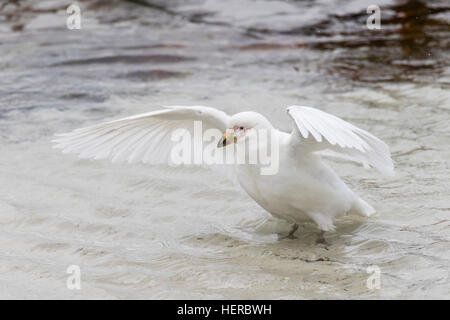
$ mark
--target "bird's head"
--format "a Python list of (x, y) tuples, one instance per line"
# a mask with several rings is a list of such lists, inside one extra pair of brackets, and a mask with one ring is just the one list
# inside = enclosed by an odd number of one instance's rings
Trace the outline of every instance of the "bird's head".
[(261, 129), (265, 129), (269, 130), (273, 128), (271, 124), (265, 117), (258, 113), (249, 111), (247, 112), (241, 112), (234, 115), (230, 119), (228, 127), (226, 131), (223, 135), (217, 146), (218, 148), (234, 143), (238, 143), (247, 139), (257, 134), (257, 130)]

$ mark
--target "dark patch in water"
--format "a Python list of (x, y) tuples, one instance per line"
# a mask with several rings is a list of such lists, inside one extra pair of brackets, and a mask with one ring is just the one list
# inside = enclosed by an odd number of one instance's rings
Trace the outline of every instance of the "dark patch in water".
[(269, 43), (263, 42), (265, 43), (253, 43), (248, 45), (240, 46), (238, 48), (239, 50), (246, 51), (255, 51), (253, 50), (259, 51), (268, 50), (289, 49), (295, 49), (300, 48), (305, 46), (305, 43), (285, 44), (273, 43)]
[[(443, 71), (449, 61), (444, 52), (450, 48), (450, 24), (443, 18), (439, 18), (434, 15), (443, 14), (450, 12), (450, 6), (438, 5), (432, 5), (427, 1), (412, 0), (381, 8), (381, 30), (367, 30), (366, 21), (369, 15), (365, 10), (345, 15), (330, 15), (327, 19), (314, 24), (283, 31), (267, 29), (249, 28), (246, 33), (255, 33), (275, 35), (279, 34), (290, 36), (312, 36), (312, 40), (306, 43), (306, 47), (314, 50), (325, 51), (332, 50), (336, 52), (325, 65), (324, 69), (329, 73), (347, 77), (357, 81), (414, 81), (424, 76), (432, 77)], [(264, 50), (264, 46), (257, 44), (239, 48), (247, 49)], [(289, 48), (289, 45), (278, 46), (267, 46), (267, 49), (280, 49)], [(342, 36), (336, 40), (336, 35)]]
[(149, 2), (144, 0), (126, 0), (124, 1), (132, 3), (146, 7), (150, 9), (160, 11), (169, 15), (174, 15), (172, 16), (178, 15), (178, 13), (174, 11), (163, 5), (156, 3)]
[(75, 60), (71, 60), (54, 64), (52, 66), (76, 65), (99, 64), (112, 64), (116, 63), (133, 64), (158, 63), (175, 63), (195, 60), (195, 58), (182, 56), (172, 55), (154, 54), (156, 55), (122, 55), (103, 57), (85, 59)]
[(60, 99), (69, 100), (80, 100), (94, 102), (103, 102), (107, 99), (105, 97), (101, 96), (96, 96), (84, 93), (68, 93), (70, 94), (66, 94), (59, 97)]
[(183, 72), (179, 72), (163, 70), (150, 70), (148, 71), (142, 71), (130, 72), (123, 75), (118, 76), (118, 78), (125, 78), (137, 81), (150, 81), (161, 80), (171, 78), (182, 78), (187, 76), (191, 73)]
[(11, 30), (15, 32), (22, 31), (24, 27), (24, 24), (22, 24), (18, 23), (20, 24), (15, 24), (11, 26)]
[(155, 44), (153, 45), (146, 45), (134, 46), (122, 47), (122, 49), (130, 50), (149, 49), (182, 49), (186, 47), (184, 45), (176, 44)]
[(133, 3), (147, 8), (153, 10), (159, 11), (171, 16), (181, 17), (179, 18), (185, 19), (192, 23), (197, 23), (202, 24), (222, 26), (226, 26), (230, 27), (231, 25), (225, 22), (217, 21), (208, 21), (204, 19), (206, 18), (215, 15), (215, 12), (204, 11), (191, 13), (192, 14), (185, 14), (171, 9), (167, 6), (161, 4), (143, 0), (124, 0), (127, 2)]

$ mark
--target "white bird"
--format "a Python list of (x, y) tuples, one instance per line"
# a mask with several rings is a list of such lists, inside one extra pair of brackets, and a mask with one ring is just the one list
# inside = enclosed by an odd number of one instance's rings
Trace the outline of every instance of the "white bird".
[[(257, 112), (241, 112), (231, 116), (215, 108), (200, 106), (185, 107), (175, 106), (163, 109), (75, 130), (69, 133), (57, 135), (55, 148), (62, 148), (63, 152), (78, 153), (80, 157), (97, 159), (110, 158), (113, 162), (120, 161), (151, 163), (152, 164), (170, 163), (171, 150), (174, 145), (171, 136), (174, 129), (183, 128), (192, 132), (194, 121), (202, 121), (203, 129), (215, 128), (225, 133), (217, 146), (218, 148), (242, 141), (247, 141), (261, 129), (265, 129), (275, 137), (279, 150), (279, 168), (276, 174), (262, 176), (259, 164), (232, 164), (236, 178), (243, 189), (263, 208), (276, 217), (294, 223), (288, 237), (292, 237), (299, 224), (308, 221), (314, 221), (322, 232), (319, 240), (323, 241), (323, 233), (334, 229), (334, 218), (350, 213), (357, 213), (364, 216), (371, 216), (375, 211), (372, 207), (353, 192), (322, 159), (323, 155), (337, 157), (361, 163), (366, 167), (373, 167), (382, 173), (393, 174), (393, 164), (388, 146), (375, 136), (337, 117), (314, 108), (301, 106), (291, 106), (286, 109), (288, 114), (293, 121), (293, 128), (291, 133), (284, 132), (273, 127), (269, 120)], [(259, 142), (255, 148), (265, 148)]]

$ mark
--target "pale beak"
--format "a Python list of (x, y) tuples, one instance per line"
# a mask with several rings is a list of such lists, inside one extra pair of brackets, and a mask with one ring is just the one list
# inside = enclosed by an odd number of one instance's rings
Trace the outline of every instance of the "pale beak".
[(237, 141), (237, 137), (236, 137), (233, 132), (227, 130), (223, 135), (217, 145), (218, 148), (224, 147), (227, 145), (238, 142)]

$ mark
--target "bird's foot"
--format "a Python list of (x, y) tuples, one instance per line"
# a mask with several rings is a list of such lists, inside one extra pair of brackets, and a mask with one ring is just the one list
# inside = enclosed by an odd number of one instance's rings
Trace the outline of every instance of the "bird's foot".
[(280, 238), (283, 239), (298, 239), (296, 238), (298, 237), (294, 236), (294, 234), (297, 230), (299, 226), (296, 224), (294, 224), (291, 229), (291, 230), (287, 236)]

